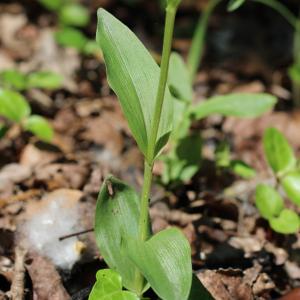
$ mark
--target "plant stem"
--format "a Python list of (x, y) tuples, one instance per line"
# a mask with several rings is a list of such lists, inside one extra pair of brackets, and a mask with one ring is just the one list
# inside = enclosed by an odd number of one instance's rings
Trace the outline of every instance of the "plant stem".
[(163, 103), (168, 75), (169, 64), (174, 26), (176, 11), (177, 9), (171, 6), (167, 6), (166, 11), (166, 16), (164, 37), (162, 57), (160, 74), (159, 83), (156, 100), (155, 106), (155, 110), (150, 135), (148, 149), (148, 160), (145, 161), (144, 174), (144, 181), (142, 190), (141, 201), (141, 206), (139, 224), (139, 239), (144, 242), (148, 236), (149, 212), (149, 203), (150, 193), (152, 178), (152, 172), (155, 156), (155, 149), (158, 131), (160, 122)]
[(161, 64), (161, 69), (160, 73), (159, 84), (157, 94), (154, 114), (152, 122), (152, 127), (150, 133), (148, 149), (148, 157), (150, 165), (152, 164), (155, 157), (155, 149), (160, 121), (167, 81), (168, 75), (169, 65), (169, 61), (171, 50), (172, 41), (176, 11), (175, 7), (167, 6), (166, 11), (166, 16), (164, 37), (162, 57)]
[[(149, 202), (152, 179), (152, 171), (155, 158), (155, 150), (157, 137), (161, 116), (168, 75), (169, 62), (174, 26), (176, 11), (178, 9), (171, 6), (167, 6), (166, 11), (166, 16), (164, 37), (162, 58), (158, 90), (156, 99), (154, 116), (153, 118), (148, 147), (147, 159), (145, 159), (144, 168), (144, 179), (141, 198), (141, 204), (139, 222), (138, 226), (139, 234), (139, 240), (143, 241), (147, 240), (149, 232)], [(144, 279), (141, 273), (136, 273), (136, 281), (140, 287), (142, 286)]]
[(142, 191), (141, 202), (141, 206), (139, 224), (139, 236), (140, 240), (144, 241), (147, 239), (148, 235), (148, 226), (149, 222), (148, 218), (149, 218), (148, 206), (149, 202), (151, 185), (152, 179), (152, 165), (149, 165), (147, 161), (145, 161), (144, 168), (144, 179)]

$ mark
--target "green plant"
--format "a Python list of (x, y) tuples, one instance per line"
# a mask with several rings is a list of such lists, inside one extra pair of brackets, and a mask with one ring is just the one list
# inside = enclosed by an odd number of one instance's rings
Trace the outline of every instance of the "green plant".
[[(34, 88), (45, 89), (50, 90), (59, 88), (62, 86), (63, 80), (62, 76), (52, 72), (46, 71), (39, 71), (26, 74), (14, 69), (8, 69), (0, 72), (0, 115), (10, 122), (16, 123), (21, 126), (24, 130), (29, 131), (43, 141), (50, 142), (53, 137), (53, 131), (50, 125), (46, 119), (38, 115), (31, 115), (31, 109), (27, 101), (19, 92), (29, 90), (27, 89)], [(0, 130), (0, 138), (4, 136), (8, 128), (7, 123), (1, 123)]]
[(52, 72), (48, 71), (41, 71), (33, 72), (29, 74), (25, 74), (17, 70), (13, 69), (8, 69), (0, 72), (0, 86), (6, 89), (11, 89), (19, 91), (28, 90), (26, 89), (35, 88), (46, 89), (51, 90), (59, 88), (62, 86), (63, 80), (62, 76)]
[[(172, 52), (170, 60), (169, 80), (168, 83), (172, 94), (175, 99), (174, 104), (174, 129), (170, 138), (170, 146), (168, 152), (159, 157), (164, 163), (164, 169), (161, 180), (163, 184), (175, 184), (188, 180), (198, 171), (201, 160), (201, 154), (202, 142), (199, 133), (190, 132), (189, 129), (193, 121), (198, 121), (208, 116), (215, 114), (219, 114), (225, 116), (248, 117), (257, 117), (273, 107), (276, 102), (276, 98), (267, 94), (261, 94), (235, 93), (221, 96), (217, 96), (210, 98), (194, 106), (192, 102), (193, 94), (192, 81), (190, 78), (188, 69), (180, 55)], [(242, 162), (228, 160), (226, 168), (241, 176), (246, 177), (254, 176), (254, 170)]]
[(272, 170), (276, 180), (276, 185), (275, 187), (265, 184), (259, 184), (256, 189), (255, 200), (256, 205), (262, 217), (268, 220), (271, 227), (274, 231), (285, 234), (294, 233), (298, 232), (300, 228), (300, 220), (298, 215), (294, 210), (285, 208), (283, 199), (278, 190), (283, 189), (286, 195), (292, 202), (298, 206), (300, 206), (300, 169), (295, 156), (293, 150), (284, 136), (275, 128), (268, 128), (264, 134), (263, 142), (265, 155), (268, 163)]
[[(149, 203), (153, 165), (162, 149), (167, 142), (172, 130), (173, 116), (173, 99), (167, 88), (167, 81), (171, 46), (175, 17), (180, 0), (169, 0), (166, 7), (166, 17), (162, 59), (160, 69), (143, 45), (129, 29), (105, 10), (99, 8), (98, 19), (97, 38), (104, 56), (109, 84), (118, 97), (123, 111), (133, 135), (145, 159), (143, 188), (140, 196), (130, 187), (121, 181), (111, 176), (107, 177), (101, 189), (97, 203), (95, 221), (95, 230), (96, 240), (101, 253), (109, 267), (121, 276), (123, 286), (137, 297), (141, 298), (143, 294), (150, 286), (160, 298), (168, 300), (181, 300), (188, 299), (192, 282), (191, 252), (189, 243), (181, 232), (174, 228), (164, 230), (152, 236), (149, 217)], [(89, 299), (96, 299), (95, 293), (98, 291), (97, 282)], [(120, 291), (120, 280), (118, 289)]]
[(58, 44), (64, 47), (68, 47), (77, 49), (81, 53), (88, 55), (100, 55), (100, 49), (97, 43), (93, 40), (87, 37), (78, 27), (81, 28), (87, 26), (90, 20), (89, 12), (87, 8), (73, 0), (38, 0), (43, 6), (57, 14), (59, 21), (59, 29), (55, 33), (55, 38)]
[[(5, 89), (0, 89), (0, 115), (10, 122), (17, 124), (23, 128), (24, 130), (29, 131), (42, 140), (48, 142), (52, 141), (53, 135), (53, 131), (46, 119), (38, 115), (31, 115), (31, 109), (28, 103), (23, 96), (19, 93), (11, 90)], [(1, 137), (5, 135), (6, 130), (6, 126), (2, 123), (1, 130)]]

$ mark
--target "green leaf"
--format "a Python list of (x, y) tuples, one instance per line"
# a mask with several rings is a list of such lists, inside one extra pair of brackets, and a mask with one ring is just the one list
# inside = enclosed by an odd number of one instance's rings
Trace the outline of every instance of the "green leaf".
[(43, 6), (52, 11), (58, 11), (64, 3), (64, 0), (38, 0)]
[[(128, 122), (133, 135), (140, 149), (147, 159), (147, 149), (155, 107), (155, 102), (159, 79), (160, 69), (148, 51), (129, 28), (103, 9), (98, 9), (98, 16), (97, 39), (99, 43), (103, 53), (107, 71), (108, 80), (111, 87), (117, 95), (120, 101), (122, 109)], [(172, 99), (170, 93), (167, 88), (162, 111), (162, 118), (160, 122), (156, 144), (156, 156), (166, 143), (170, 134), (173, 120), (173, 110)]]
[(288, 70), (289, 75), (291, 79), (295, 82), (299, 84), (300, 82), (300, 66), (299, 64), (295, 64), (291, 66)]
[(162, 178), (163, 184), (168, 184), (172, 182), (184, 182), (190, 180), (195, 174), (199, 169), (200, 164), (202, 160), (201, 152), (202, 148), (202, 138), (198, 135), (191, 135), (180, 139), (177, 143), (175, 148), (167, 155), (161, 157), (164, 162), (164, 172)]
[(225, 168), (229, 167), (231, 162), (230, 159), (230, 147), (229, 143), (225, 140), (226, 141), (222, 141), (217, 147), (215, 153), (215, 159), (217, 167), (221, 168)]
[(96, 275), (96, 281), (90, 294), (88, 300), (101, 300), (99, 299), (106, 300), (139, 300), (139, 298), (134, 294), (130, 292), (122, 290), (122, 279), (120, 275), (116, 272), (112, 270), (108, 269), (99, 270)]
[(279, 176), (295, 168), (296, 164), (296, 159), (293, 150), (290, 146), (284, 135), (274, 128), (268, 128), (265, 132), (263, 137), (263, 141), (264, 151), (268, 162), (274, 172)]
[(271, 219), (278, 216), (284, 208), (284, 203), (282, 198), (277, 191), (273, 188), (265, 184), (260, 184), (256, 187), (255, 202), (256, 206), (258, 209), (262, 217), (266, 219)]
[(278, 233), (287, 234), (297, 233), (299, 230), (300, 223), (299, 221), (299, 217), (295, 211), (287, 209), (283, 209), (285, 210), (282, 210), (279, 216), (279, 217), (271, 219), (269, 222), (272, 229)]
[(12, 70), (6, 70), (2, 72), (1, 72), (0, 76), (2, 85), (6, 87), (7, 88), (12, 88), (18, 90), (23, 90), (25, 89), (27, 84), (25, 75), (19, 71), (11, 69)]
[(40, 139), (44, 141), (49, 142), (52, 140), (54, 133), (52, 128), (48, 121), (44, 118), (38, 115), (31, 115), (31, 116), (27, 118), (23, 125), (25, 129), (26, 130), (31, 132)]
[(23, 119), (30, 115), (31, 110), (30, 107), (25, 99), (22, 95), (17, 92), (15, 92), (10, 90), (0, 89), (0, 115), (1, 115), (12, 121), (19, 122)]
[(192, 281), (191, 249), (189, 243), (181, 231), (175, 228), (169, 228), (158, 233), (145, 242), (137, 241), (132, 241), (130, 247), (130, 256), (147, 280), (152, 288), (157, 294), (161, 298), (164, 300), (184, 300), (188, 299)]
[(192, 111), (191, 114), (194, 119), (201, 119), (210, 115), (215, 114), (220, 114), (225, 116), (248, 117), (256, 117), (261, 115), (272, 108), (276, 104), (276, 99), (274, 96), (267, 94), (257, 94), (238, 93), (226, 95), (213, 97), (195, 106)]
[(83, 49), (83, 53), (87, 55), (94, 55), (98, 53), (101, 53), (101, 49), (96, 41), (92, 40), (88, 40), (86, 44)]
[(232, 171), (232, 172), (241, 177), (246, 179), (250, 179), (256, 176), (256, 171), (250, 166), (244, 162), (240, 160), (232, 160), (230, 163), (230, 168)]
[(168, 80), (169, 85), (170, 89), (171, 92), (174, 97), (184, 101), (191, 102), (193, 98), (193, 94), (192, 85), (190, 81), (189, 74), (186, 66), (181, 56), (177, 53), (173, 52), (170, 57), (169, 75)]
[(231, 12), (237, 9), (242, 6), (245, 2), (247, 0), (230, 0), (227, 7), (228, 11)]
[(104, 259), (110, 268), (118, 272), (122, 278), (126, 288), (139, 294), (142, 290), (144, 286), (136, 286), (135, 281), (138, 270), (129, 257), (127, 251), (124, 246), (124, 242), (128, 239), (128, 235), (133, 238), (138, 238), (138, 225), (140, 206), (139, 197), (133, 189), (124, 183), (115, 178), (110, 175), (105, 181), (102, 187), (97, 201), (95, 221), (95, 235), (97, 244)]
[(75, 3), (69, 3), (71, 4), (64, 5), (61, 9), (59, 13), (59, 18), (61, 23), (68, 26), (75, 26), (82, 27), (86, 26), (89, 22), (90, 20), (89, 11), (82, 5)]
[(192, 279), (192, 284), (188, 300), (200, 300), (198, 299), (205, 300), (214, 300), (214, 299), (211, 295), (206, 289), (198, 278), (195, 274), (193, 274)]
[(281, 183), (287, 195), (290, 199), (292, 201), (299, 206), (300, 206), (300, 173), (299, 171), (295, 171), (289, 173), (285, 176), (282, 178)]
[(28, 86), (32, 88), (51, 89), (57, 89), (61, 87), (63, 82), (63, 78), (61, 75), (48, 71), (38, 71), (40, 72), (35, 72), (30, 74), (28, 77)]
[(55, 34), (55, 38), (58, 44), (64, 47), (69, 47), (77, 49), (78, 51), (82, 51), (84, 48), (88, 40), (82, 32), (74, 28), (68, 27), (64, 27), (56, 32)]

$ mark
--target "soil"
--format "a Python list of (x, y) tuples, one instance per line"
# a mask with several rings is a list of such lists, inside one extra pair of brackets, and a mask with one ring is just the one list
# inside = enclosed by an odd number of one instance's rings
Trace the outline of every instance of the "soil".
[[(0, 4), (0, 70), (16, 68), (26, 73), (38, 70), (52, 70), (64, 76), (64, 86), (56, 91), (30, 90), (24, 92), (34, 112), (48, 118), (56, 133), (52, 144), (47, 144), (12, 125), (0, 143), (0, 299), (22, 299), (23, 292), (25, 299), (87, 299), (98, 269), (106, 266), (97, 248), (92, 230), (97, 196), (105, 175), (112, 174), (141, 191), (143, 159), (131, 135), (116, 97), (108, 86), (103, 58), (79, 53), (73, 49), (59, 47), (52, 36), (59, 24), (57, 16), (33, 0), (20, 1), (2, 0)], [(296, 152), (300, 154), (299, 128), (300, 124), (300, 112), (294, 109), (290, 81), (286, 71), (292, 60), (293, 29), (277, 14), (268, 8), (251, 3), (228, 15), (225, 2), (217, 8), (210, 21), (205, 54), (194, 85), (195, 91), (194, 103), (197, 103), (212, 95), (234, 92), (267, 92), (279, 97), (274, 111), (255, 119), (222, 118), (215, 115), (192, 125), (192, 131), (201, 132), (203, 139), (203, 160), (196, 175), (188, 182), (175, 186), (161, 186), (158, 180), (163, 167), (159, 162), (155, 167), (157, 179), (152, 190), (150, 214), (154, 233), (172, 225), (180, 228), (191, 243), (193, 267), (198, 277), (216, 300), (277, 299), (285, 300), (300, 299), (300, 234), (282, 235), (271, 230), (267, 222), (260, 217), (255, 207), (253, 194), (258, 183), (273, 181), (273, 176), (266, 163), (262, 148), (262, 136), (265, 129), (271, 126), (278, 128), (284, 133)], [(94, 38), (97, 23), (96, 13), (97, 7), (104, 7), (129, 26), (158, 58), (160, 53), (164, 15), (156, 1), (84, 0), (91, 14), (91, 22), (83, 31), (89, 38)], [(190, 47), (192, 34), (199, 15), (208, 1), (185, 0), (178, 13), (173, 48), (185, 57)], [(214, 149), (224, 138), (230, 142), (232, 158), (242, 159), (257, 170), (257, 176), (251, 180), (245, 180), (227, 171), (220, 171), (214, 164)], [(72, 234), (78, 256), (71, 265), (62, 262), (58, 251), (62, 246), (54, 250), (46, 244), (40, 247), (33, 237), (34, 233), (56, 239)], [(57, 224), (51, 230), (40, 233), (38, 216), (44, 216)], [(298, 13), (299, 2), (290, 0), (286, 3), (294, 13)], [(48, 212), (58, 198), (62, 206), (52, 214)], [(68, 217), (76, 221), (69, 223)]]

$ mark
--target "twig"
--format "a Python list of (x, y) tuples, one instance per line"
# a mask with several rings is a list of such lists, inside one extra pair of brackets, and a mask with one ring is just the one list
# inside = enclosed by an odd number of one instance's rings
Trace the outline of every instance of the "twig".
[(94, 228), (92, 228), (85, 230), (81, 231), (66, 235), (59, 237), (59, 241), (63, 241), (64, 240), (72, 237), (77, 236), (91, 232), (95, 231), (94, 230)]
[(13, 300), (23, 300), (24, 298), (24, 283), (25, 271), (25, 267), (24, 263), (26, 254), (26, 250), (20, 247), (16, 247), (15, 252), (15, 257), (14, 274), (13, 278), (10, 292), (12, 299)]

